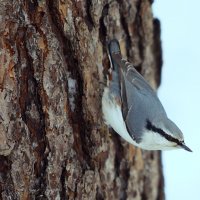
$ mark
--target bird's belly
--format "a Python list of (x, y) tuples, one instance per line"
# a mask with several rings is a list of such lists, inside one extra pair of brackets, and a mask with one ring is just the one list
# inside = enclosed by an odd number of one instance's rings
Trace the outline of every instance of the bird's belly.
[(128, 132), (124, 121), (123, 118), (120, 106), (115, 102), (114, 97), (111, 97), (109, 93), (109, 89), (105, 87), (102, 99), (102, 108), (103, 114), (106, 124), (110, 125), (118, 134), (128, 142), (137, 146), (139, 145), (130, 137), (130, 136)]

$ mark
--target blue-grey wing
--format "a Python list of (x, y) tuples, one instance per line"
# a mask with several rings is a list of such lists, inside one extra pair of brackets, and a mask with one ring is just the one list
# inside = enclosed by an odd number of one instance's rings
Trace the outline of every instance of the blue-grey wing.
[(121, 59), (122, 66), (121, 64), (123, 72), (127, 80), (133, 84), (135, 88), (136, 87), (141, 92), (145, 94), (150, 93), (152, 95), (157, 97), (156, 93), (155, 92), (152, 88), (146, 81), (143, 76), (139, 73), (137, 71), (132, 64), (131, 64), (123, 59), (122, 61)]
[(122, 107), (123, 105), (123, 114), (126, 124), (128, 130), (131, 136), (136, 142), (140, 142), (142, 134), (142, 132), (146, 125), (146, 122), (148, 119), (161, 118), (167, 115), (166, 114), (165, 111), (156, 94), (152, 88), (139, 73), (131, 66), (125, 70), (123, 70), (123, 79), (121, 89), (122, 96), (123, 102)]
[[(122, 111), (123, 117), (126, 123), (126, 126), (130, 135), (135, 141), (139, 143), (141, 139), (143, 129), (145, 128), (146, 122), (149, 119), (155, 119), (153, 118), (159, 119), (167, 116), (166, 115), (165, 111), (156, 94), (149, 84), (145, 80), (136, 70), (130, 63), (122, 59), (119, 44), (117, 40), (112, 40), (109, 45), (109, 53), (113, 67), (113, 69), (116, 73), (116, 77), (113, 75), (112, 84), (113, 90), (111, 91), (116, 91), (116, 96), (120, 95), (122, 102)], [(121, 92), (121, 94), (118, 93)]]

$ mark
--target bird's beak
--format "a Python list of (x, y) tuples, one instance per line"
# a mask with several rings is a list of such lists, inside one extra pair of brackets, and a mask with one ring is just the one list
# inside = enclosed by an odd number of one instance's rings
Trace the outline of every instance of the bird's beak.
[(180, 147), (186, 150), (187, 151), (192, 152), (192, 150), (183, 143), (182, 144), (181, 142)]

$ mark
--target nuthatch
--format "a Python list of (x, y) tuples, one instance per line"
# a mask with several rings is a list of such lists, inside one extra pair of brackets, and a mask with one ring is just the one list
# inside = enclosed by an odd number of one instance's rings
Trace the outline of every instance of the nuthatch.
[(143, 149), (150, 150), (164, 150), (182, 148), (191, 152), (191, 150), (185, 145), (182, 132), (168, 117), (162, 105), (155, 92), (145, 80), (136, 70), (131, 63), (122, 58), (119, 44), (117, 40), (112, 40), (108, 45), (108, 52), (112, 68), (112, 76), (108, 83), (108, 86), (104, 88), (104, 91), (102, 99), (102, 109), (105, 121), (105, 123), (109, 125), (123, 138), (130, 143)]

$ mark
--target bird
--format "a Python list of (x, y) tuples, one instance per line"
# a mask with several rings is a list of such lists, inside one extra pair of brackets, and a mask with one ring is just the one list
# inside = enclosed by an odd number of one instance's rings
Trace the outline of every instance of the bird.
[(106, 82), (108, 82), (104, 89), (102, 97), (102, 112), (105, 123), (113, 128), (116, 133), (117, 133), (128, 142), (144, 150), (158, 150), (183, 149), (187, 151), (192, 152), (190, 148), (185, 145), (183, 133), (174, 122), (169, 119), (164, 108), (161, 103), (154, 90), (147, 82), (140, 73), (136, 70), (132, 64), (122, 57), (119, 43), (117, 39), (112, 39), (107, 46), (108, 54), (111, 65), (111, 78)]

